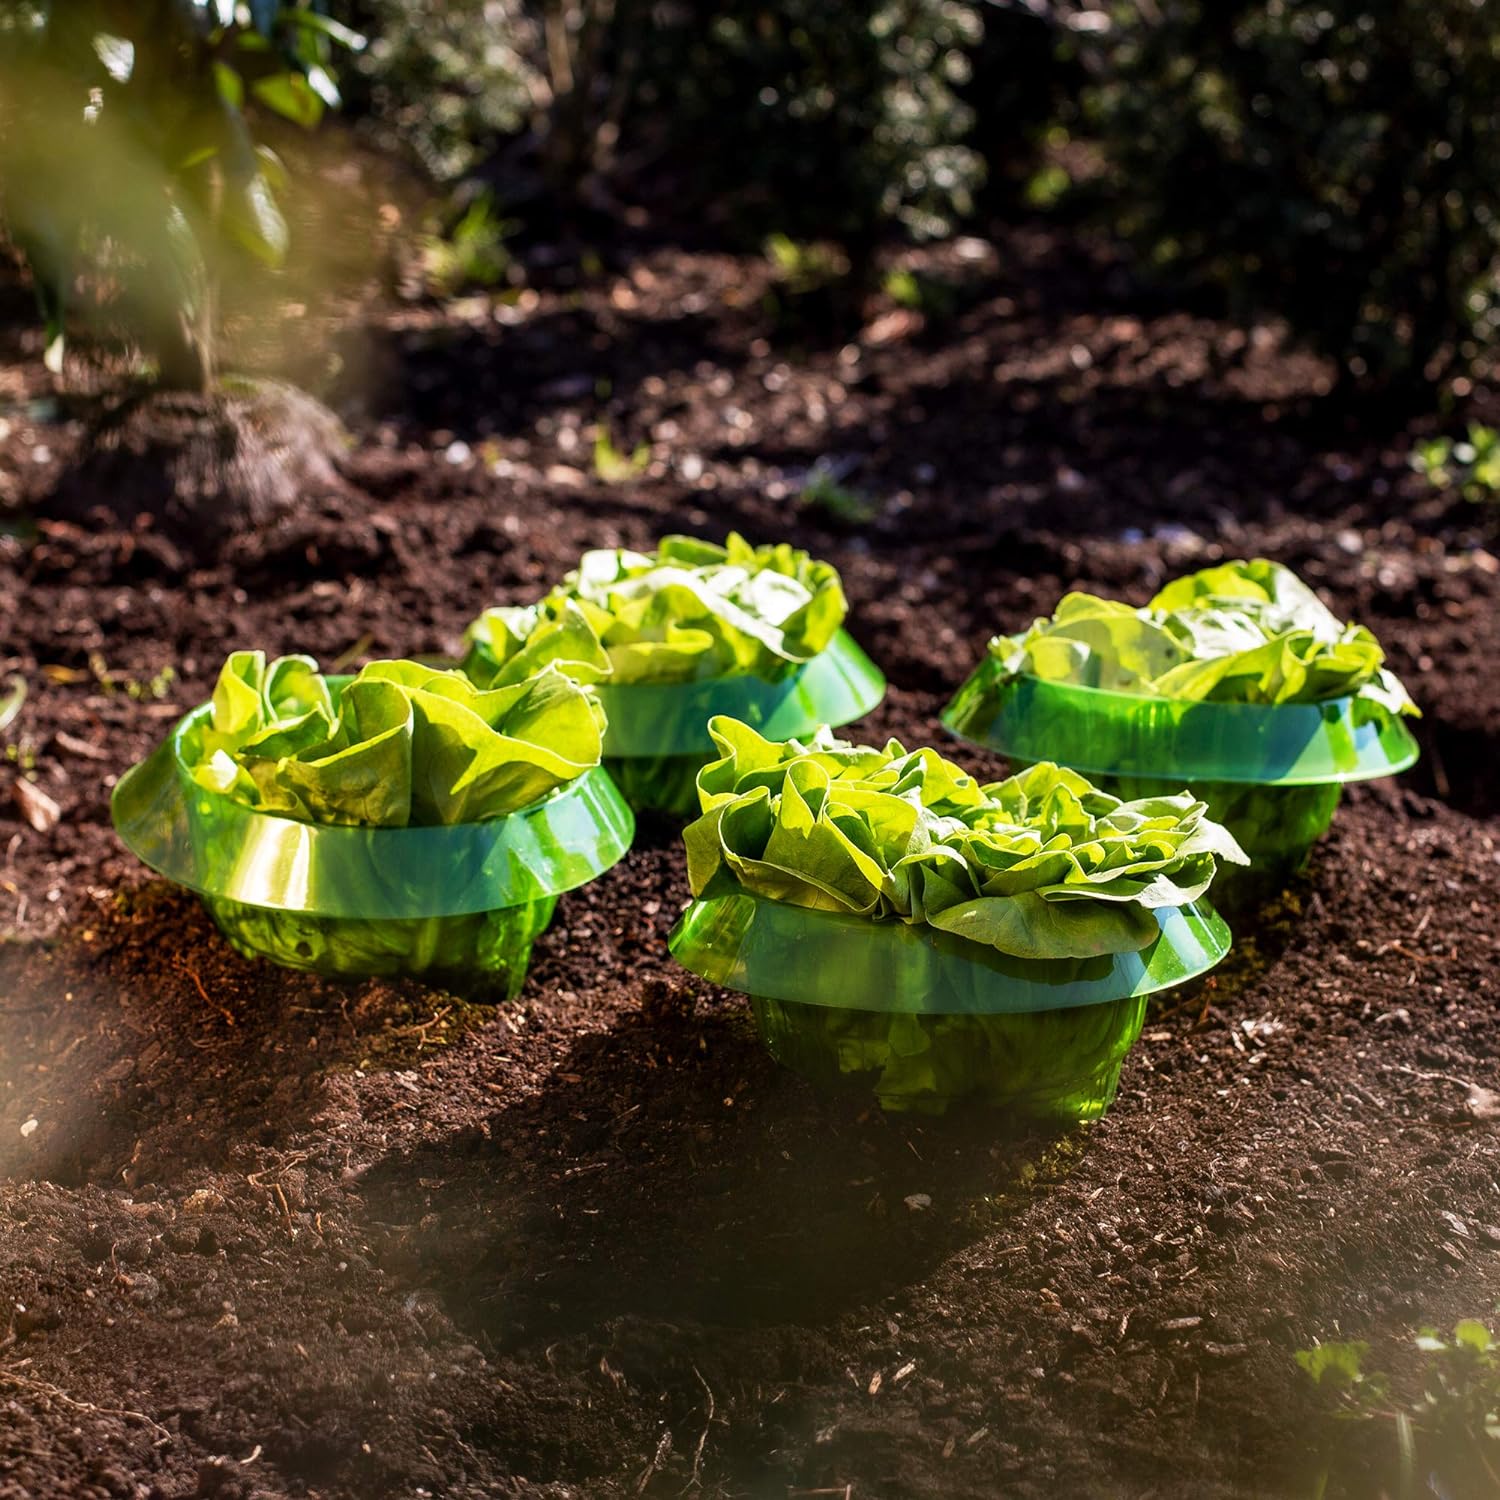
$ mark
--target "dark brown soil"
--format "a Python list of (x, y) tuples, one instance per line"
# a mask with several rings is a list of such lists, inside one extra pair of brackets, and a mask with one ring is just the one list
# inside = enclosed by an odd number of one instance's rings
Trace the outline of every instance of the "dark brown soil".
[[(361, 442), (347, 484), (309, 492), (295, 514), (197, 561), (156, 527), (47, 524), (0, 534), (0, 670), (31, 685), (0, 794), (0, 1206), (0, 1497), (401, 1496), (1257, 1497), (1306, 1495), (1324, 1432), (1292, 1354), (1318, 1338), (1367, 1337), (1400, 1386), (1412, 1328), (1490, 1314), (1500, 1297), (1500, 1141), (1482, 1089), (1496, 1087), (1500, 566), (1484, 512), (1425, 493), (1404, 460), (1408, 437), (1318, 404), (1323, 371), (1273, 338), (1142, 302), (1100, 254), (1021, 230), (997, 248), (970, 241), (929, 253), (924, 269), (953, 281), (957, 311), (941, 323), (878, 306), (861, 336), (829, 347), (767, 324), (762, 266), (661, 251), (595, 283), (530, 295), (520, 307), (411, 308), (364, 332), (363, 386), (334, 393)], [(463, 623), (485, 603), (532, 598), (585, 547), (733, 527), (814, 547), (844, 569), (856, 632), (892, 680), (865, 733), (937, 741), (937, 713), (991, 631), (1016, 628), (1074, 584), (1143, 597), (1166, 575), (1220, 556), (1262, 552), (1288, 561), (1379, 634), (1425, 708), (1423, 764), (1400, 783), (1355, 790), (1305, 880), (1248, 925), (1221, 974), (1155, 1006), (1108, 1118), (1064, 1138), (1004, 1136), (987, 1117), (906, 1121), (819, 1096), (766, 1060), (739, 1000), (673, 970), (663, 939), (687, 895), (674, 830), (648, 819), (627, 862), (560, 904), (520, 1003), (495, 1011), (419, 985), (324, 983), (235, 957), (193, 901), (147, 878), (111, 837), (107, 787), (206, 691), (225, 650), (245, 644), (338, 660), (455, 649)], [(44, 494), (79, 436), (38, 410), (9, 412), (0, 500)], [(803, 470), (837, 458), (874, 512), (861, 526), (797, 504)], [(625, 451), (649, 443), (649, 468), (616, 485), (592, 475), (595, 422)], [(2, 390), (16, 400), (42, 390), (33, 336), (8, 333)], [(10, 786), (26, 766), (63, 813), (45, 834), (22, 819)]]

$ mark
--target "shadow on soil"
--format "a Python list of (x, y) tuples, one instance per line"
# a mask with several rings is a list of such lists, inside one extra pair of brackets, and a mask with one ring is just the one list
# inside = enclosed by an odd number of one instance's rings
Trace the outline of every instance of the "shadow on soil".
[(924, 1279), (937, 1262), (1004, 1220), (1008, 1198), (1065, 1171), (1080, 1148), (1077, 1136), (999, 1136), (992, 1116), (919, 1121), (823, 1099), (766, 1059), (747, 1019), (682, 1012), (624, 1014), (609, 1032), (583, 1037), (543, 1091), (495, 1116), (481, 1148), (462, 1138), (379, 1163), (362, 1180), (372, 1216), (397, 1226), (386, 1268), (437, 1291), (457, 1322), (501, 1351), (561, 1340), (629, 1318), (741, 1328), (822, 1327)]
[[(69, 1187), (91, 1182), (169, 1183), (198, 1167), (223, 1165), (226, 1149), (244, 1151), (248, 1162), (300, 1138), (344, 1086), (341, 1069), (406, 1066), (433, 1005), (419, 985), (341, 984), (243, 959), (222, 939), (195, 897), (154, 880), (50, 942), (0, 946), (0, 1166), (0, 1178), (47, 1180)], [(491, 1007), (469, 1007), (454, 997), (443, 1020), (454, 1031), (494, 1015)]]
[(1495, 732), (1483, 728), (1451, 723), (1439, 714), (1430, 714), (1412, 725), (1422, 749), (1422, 757), (1404, 778), (1411, 787), (1473, 817), (1492, 817), (1500, 812), (1500, 783), (1493, 772), (1500, 749)]

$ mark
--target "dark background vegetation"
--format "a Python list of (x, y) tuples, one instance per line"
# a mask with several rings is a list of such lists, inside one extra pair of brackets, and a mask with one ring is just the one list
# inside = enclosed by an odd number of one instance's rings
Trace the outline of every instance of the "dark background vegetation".
[[(286, 144), (287, 121), (310, 128), (337, 102), (343, 130), (407, 165), (440, 235), (458, 235), (459, 260), (438, 281), (522, 279), (527, 245), (566, 246), (584, 263), (632, 238), (758, 250), (775, 236), (791, 279), (848, 319), (869, 287), (879, 246), (938, 238), (1039, 210), (1089, 224), (1126, 246), (1142, 283), (1200, 291), (1241, 322), (1271, 316), (1330, 362), (1338, 383), (1431, 406), (1490, 353), (1500, 319), (1494, 294), (1500, 184), (1500, 73), (1494, 11), (1476, 0), (1158, 0), (1108, 6), (1101, 0), (739, 0), (703, 7), (672, 0), (335, 0), (289, 8), (168, 0), (133, 6), (94, 0), (52, 8), (11, 0), (0, 11), (7, 60), (5, 221), (45, 289), (81, 269), (57, 259), (81, 243), (117, 282), (137, 263), (177, 279), (199, 325), (210, 303), (197, 284), (204, 247), (185, 256), (175, 227), (148, 223), (139, 176), (100, 181), (101, 147), (126, 135), (169, 176), (194, 228), (211, 215), (253, 262), (281, 261), (287, 247), (259, 204), (284, 184), (281, 163), (261, 187), (251, 136), (296, 163), (312, 143)], [(155, 307), (126, 321), (155, 347), (160, 370), (180, 381), (184, 362)], [(140, 62), (126, 83), (112, 78), (92, 42), (100, 33), (132, 39)], [(79, 126), (90, 89), (103, 92), (102, 123)], [(56, 118), (36, 140), (41, 95)], [(319, 255), (307, 241), (291, 250), (294, 263)], [(55, 139), (58, 120), (90, 141)], [(35, 202), (38, 150), (47, 191)]]
[(1143, 277), (1212, 290), (1238, 319), (1277, 315), (1357, 384), (1417, 391), (1482, 359), (1494, 340), (1499, 155), (1496, 16), (1475, 0), (1276, 0), (1089, 5), (1033, 0), (888, 0), (870, 6), (803, 0), (696, 7), (664, 0), (526, 6), (514, 0), (454, 6), (374, 2), (349, 6), (349, 19), (378, 39), (355, 67), (358, 105), (368, 127), (444, 181), (475, 171), (525, 223), (524, 204), (538, 200), (585, 232), (587, 210), (643, 204), (660, 231), (753, 246), (770, 234), (840, 241), (861, 270), (872, 244), (898, 236), (937, 237), (1030, 206), (1080, 215), (1128, 239)]

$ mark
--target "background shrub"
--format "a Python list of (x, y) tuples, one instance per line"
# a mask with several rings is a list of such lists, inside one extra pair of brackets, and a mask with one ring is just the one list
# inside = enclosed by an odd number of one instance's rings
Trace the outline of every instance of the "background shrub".
[(844, 0), (741, 0), (717, 7), (706, 24), (691, 7), (650, 7), (656, 31), (642, 51), (640, 76), (632, 91), (634, 123), (647, 141), (654, 135), (665, 157), (695, 171), (685, 189), (752, 238), (777, 230), (795, 237), (837, 237), (851, 244), (891, 226), (922, 238), (948, 232), (971, 213), (984, 162), (966, 142), (975, 116), (960, 94), (971, 76), (970, 55), (983, 38), (979, 5), (957, 0), (884, 0), (873, 6), (848, 5)]
[(1215, 282), (1229, 292), (1236, 315), (1276, 311), (1357, 381), (1402, 384), (1465, 366), (1493, 339), (1500, 319), (1495, 294), (1500, 206), (1500, 17), (1480, 0), (1161, 0), (1160, 4), (1115, 6), (1108, 29), (1086, 34), (1085, 54), (1094, 77), (1086, 115), (1115, 169), (1108, 191), (1112, 220), (1138, 239), (1163, 274)]
[[(970, 54), (984, 36), (975, 0), (882, 0), (870, 7), (833, 0), (733, 0), (707, 9), (676, 0), (347, 0), (339, 14), (373, 38), (346, 93), (351, 110), (364, 114), (386, 140), (400, 141), (440, 183), (472, 171), (498, 151), (526, 157), (537, 191), (598, 201), (591, 188), (606, 182), (611, 194), (651, 201), (678, 227), (698, 220), (751, 245), (773, 231), (858, 242), (891, 227), (917, 236), (947, 232), (969, 214), (984, 171), (980, 155), (965, 142), (975, 115), (961, 94), (970, 81)], [(525, 190), (523, 172), (490, 170), (513, 193)]]
[(501, 143), (526, 131), (546, 101), (541, 22), (518, 0), (357, 0), (342, 8), (348, 22), (370, 38), (369, 46), (351, 65), (345, 84), (346, 107), (367, 121), (378, 144), (411, 157), (439, 184), (454, 181), (484, 162)]

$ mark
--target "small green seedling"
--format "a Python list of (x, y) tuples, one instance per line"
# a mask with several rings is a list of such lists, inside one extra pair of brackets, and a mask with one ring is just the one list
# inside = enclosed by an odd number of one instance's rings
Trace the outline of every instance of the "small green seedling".
[(879, 513), (879, 507), (869, 497), (842, 483), (844, 468), (820, 459), (808, 472), (799, 496), (799, 503), (805, 509), (820, 513), (843, 525), (855, 527), (869, 524)]
[(6, 744), (4, 753), (6, 762), (17, 767), (25, 775), (29, 777), (35, 771), (37, 762), (35, 748), (29, 738), (23, 735), (20, 741)]
[(808, 293), (842, 280), (850, 274), (850, 263), (846, 254), (836, 246), (825, 242), (801, 242), (781, 233), (775, 233), (765, 241), (765, 253), (772, 266), (776, 280), (794, 295)]
[(1440, 490), (1455, 488), (1467, 499), (1475, 503), (1494, 502), (1500, 495), (1500, 430), (1477, 423), (1470, 423), (1465, 441), (1456, 441), (1447, 437), (1438, 437), (1418, 443), (1412, 451), (1411, 466), (1426, 478), (1433, 487)]
[(148, 679), (143, 680), (117, 673), (110, 668), (102, 654), (96, 651), (90, 654), (89, 667), (100, 689), (108, 696), (122, 691), (133, 701), (161, 701), (166, 698), (177, 676), (175, 668), (170, 665), (165, 666)]
[(601, 423), (596, 432), (593, 455), (593, 465), (596, 476), (606, 484), (622, 483), (639, 476), (650, 462), (650, 447), (644, 443), (638, 445), (628, 454), (616, 447), (608, 427)]
[(437, 297), (449, 297), (467, 288), (491, 289), (506, 283), (512, 267), (512, 258), (505, 241), (518, 225), (498, 215), (492, 195), (487, 192), (477, 195), (446, 233), (435, 231), (424, 236), (421, 245), (422, 278)]
[(950, 283), (904, 267), (897, 267), (887, 273), (882, 284), (885, 294), (901, 307), (921, 314), (930, 321), (946, 321), (954, 315), (957, 307), (957, 295), (955, 287)]

